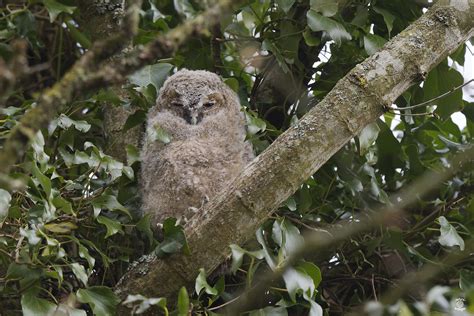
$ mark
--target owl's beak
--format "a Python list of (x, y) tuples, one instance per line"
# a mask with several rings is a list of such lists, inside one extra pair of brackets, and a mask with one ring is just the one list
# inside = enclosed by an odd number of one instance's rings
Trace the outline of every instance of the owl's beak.
[(185, 111), (185, 118), (188, 123), (192, 125), (196, 125), (200, 122), (202, 118), (199, 112), (195, 109), (192, 108)]

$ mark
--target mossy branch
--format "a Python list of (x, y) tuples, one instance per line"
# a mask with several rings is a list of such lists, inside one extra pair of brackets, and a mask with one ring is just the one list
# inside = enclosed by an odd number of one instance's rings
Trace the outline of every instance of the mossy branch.
[(189, 20), (165, 34), (157, 38), (148, 44), (115, 61), (113, 66), (103, 62), (118, 53), (126, 46), (137, 31), (138, 23), (138, 12), (142, 0), (133, 0), (130, 4), (118, 34), (102, 41), (95, 43), (89, 51), (77, 61), (73, 67), (68, 71), (60, 81), (42, 93), (37, 102), (36, 107), (28, 111), (22, 118), (17, 126), (12, 129), (0, 152), (0, 173), (6, 174), (16, 162), (22, 159), (32, 137), (41, 129), (46, 128), (51, 120), (64, 109), (69, 102), (79, 99), (88, 92), (93, 92), (111, 85), (125, 82), (126, 77), (144, 66), (156, 60), (170, 55), (175, 51), (192, 36), (206, 32), (208, 27), (218, 21), (221, 13), (229, 10), (244, 1), (222, 0), (197, 17)]

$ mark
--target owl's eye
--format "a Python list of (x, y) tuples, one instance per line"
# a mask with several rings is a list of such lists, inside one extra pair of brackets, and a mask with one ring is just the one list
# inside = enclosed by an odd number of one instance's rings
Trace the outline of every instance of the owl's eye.
[(204, 107), (209, 108), (215, 105), (215, 101), (207, 101), (209, 102), (205, 102), (203, 105)]
[(179, 107), (183, 107), (183, 103), (182, 103), (178, 101), (172, 101), (171, 104), (172, 106)]

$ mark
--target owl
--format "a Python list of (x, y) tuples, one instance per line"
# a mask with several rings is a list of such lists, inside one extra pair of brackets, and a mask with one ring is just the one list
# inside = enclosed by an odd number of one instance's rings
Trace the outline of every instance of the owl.
[(145, 138), (141, 153), (141, 167), (140, 188), (144, 213), (151, 215), (151, 221), (154, 226), (170, 216), (186, 221), (210, 199), (218, 193), (226, 184), (240, 173), (248, 162), (253, 159), (254, 155), (250, 144), (245, 141), (246, 130), (244, 117), (237, 96), (216, 74), (202, 70), (192, 71), (183, 69), (168, 78), (161, 89), (155, 106), (151, 108), (148, 114)]

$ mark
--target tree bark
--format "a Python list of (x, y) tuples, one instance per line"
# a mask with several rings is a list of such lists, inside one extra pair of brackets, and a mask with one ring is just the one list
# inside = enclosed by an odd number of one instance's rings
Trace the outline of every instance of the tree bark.
[[(80, 24), (80, 28), (94, 41), (103, 40), (116, 32), (119, 27), (119, 23), (123, 17), (124, 9), (125, 4), (123, 0), (115, 0), (104, 3), (103, 1), (93, 0), (83, 0), (78, 3), (79, 13), (76, 17)], [(104, 123), (104, 132), (106, 140), (106, 153), (121, 161), (126, 162), (126, 145), (132, 145), (138, 148), (142, 132), (142, 126), (137, 126), (125, 132), (124, 133), (123, 128), (129, 116), (136, 112), (137, 108), (126, 108), (122, 106), (116, 106), (106, 102), (103, 107)], [(122, 99), (127, 99), (128, 95), (119, 87), (113, 87), (114, 92)], [(114, 56), (109, 63), (113, 63), (119, 57)], [(131, 41), (127, 45), (131, 45)]]
[(474, 34), (474, 0), (441, 0), (424, 15), (383, 47), (381, 51), (373, 55), (357, 66), (341, 79), (327, 97), (305, 115), (296, 126), (291, 127), (259, 156), (224, 190), (184, 227), (192, 255), (175, 254), (162, 261), (149, 254), (133, 265), (116, 287), (116, 292), (122, 299), (128, 294), (142, 294), (149, 297), (167, 296), (171, 298), (182, 285), (188, 286), (194, 282), (199, 268), (203, 267), (209, 272), (219, 265), (230, 253), (229, 244), (243, 244), (278, 206), (297, 190), (300, 185), (317, 170), (348, 141), (356, 135), (368, 124), (375, 121), (383, 112), (385, 107), (391, 106), (395, 99), (413, 84), (419, 82), (427, 72), (444, 59), (461, 44)]

